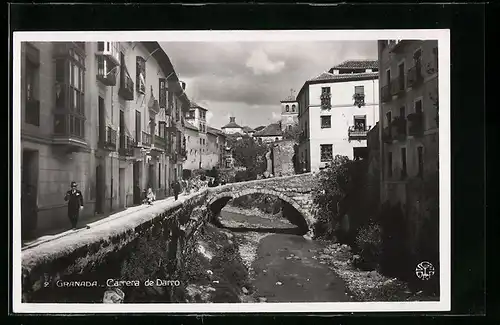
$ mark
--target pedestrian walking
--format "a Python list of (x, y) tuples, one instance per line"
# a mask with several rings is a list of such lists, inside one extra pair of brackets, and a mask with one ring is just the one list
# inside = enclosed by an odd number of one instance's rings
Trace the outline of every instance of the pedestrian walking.
[(83, 209), (83, 196), (81, 192), (77, 188), (77, 183), (73, 181), (71, 184), (71, 188), (66, 194), (64, 198), (65, 201), (68, 201), (68, 217), (71, 223), (72, 229), (76, 229), (78, 221), (79, 216), (79, 212)]
[(173, 182), (171, 188), (172, 186), (172, 188), (174, 192), (174, 196), (176, 201), (177, 199), (181, 189), (180, 184), (177, 180)]
[(152, 205), (152, 202), (155, 201), (156, 197), (151, 187), (149, 187), (146, 194), (146, 202), (147, 204)]

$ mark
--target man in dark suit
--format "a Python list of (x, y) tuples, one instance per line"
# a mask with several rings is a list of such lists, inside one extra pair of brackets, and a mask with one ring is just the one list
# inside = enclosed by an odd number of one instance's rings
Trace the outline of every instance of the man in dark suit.
[(68, 216), (70, 220), (73, 229), (76, 229), (77, 224), (79, 216), (79, 212), (83, 209), (83, 196), (81, 192), (77, 188), (76, 182), (71, 182), (71, 188), (66, 194), (64, 199), (68, 202)]

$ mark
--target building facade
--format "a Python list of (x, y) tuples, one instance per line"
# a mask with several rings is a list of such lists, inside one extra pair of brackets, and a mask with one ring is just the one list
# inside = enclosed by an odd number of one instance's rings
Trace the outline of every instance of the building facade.
[(417, 184), (437, 180), (439, 151), (438, 132), (438, 48), (437, 41), (412, 41), (406, 40), (394, 41), (379, 41), (378, 46), (380, 65), (380, 80), (381, 84), (380, 99), (380, 126), (381, 196), (382, 202), (388, 201), (392, 203), (400, 202), (409, 209), (418, 205), (417, 201), (422, 202), (423, 189)]
[(283, 134), (284, 134), (282, 130), (281, 122), (277, 122), (279, 123), (273, 123), (265, 127), (261, 130), (254, 133), (253, 138), (260, 143), (271, 143), (277, 141), (279, 141), (283, 139)]
[(183, 164), (183, 169), (190, 169), (188, 170), (198, 169), (199, 167), (201, 152), (200, 137), (200, 133), (198, 128), (190, 122), (186, 121), (185, 124), (186, 149), (187, 157)]
[(234, 134), (238, 135), (238, 134), (242, 135), (244, 133), (242, 127), (236, 123), (235, 118), (236, 117), (230, 117), (230, 122), (222, 127), (222, 131), (226, 134)]
[(378, 62), (374, 60), (351, 60), (342, 63), (314, 78), (305, 82), (297, 97), (299, 105), (299, 113), (298, 118), (301, 131), (299, 150), (299, 160), (305, 171), (317, 171), (327, 166), (333, 157), (337, 155), (347, 156), (351, 159), (363, 159), (367, 157), (367, 131), (377, 123), (379, 116), (379, 103)]
[(179, 133), (171, 133), (172, 126), (178, 121), (187, 100), (166, 54), (156, 42), (23, 42), (22, 46), (21, 75), (21, 119), (22, 220), (23, 226), (29, 233), (68, 227), (67, 210), (64, 195), (72, 181), (77, 182), (84, 198), (84, 209), (81, 213), (81, 221), (91, 216), (108, 213), (134, 204), (139, 190), (151, 185), (160, 197), (168, 194), (168, 184), (178, 170), (179, 161), (173, 153), (176, 148), (173, 144), (182, 136), (182, 128), (175, 128)]
[(224, 149), (225, 145), (225, 137), (222, 131), (212, 127), (208, 127), (207, 134), (207, 146), (206, 163), (207, 161), (206, 167), (207, 169), (218, 168), (224, 168), (224, 158), (223, 158), (225, 151)]

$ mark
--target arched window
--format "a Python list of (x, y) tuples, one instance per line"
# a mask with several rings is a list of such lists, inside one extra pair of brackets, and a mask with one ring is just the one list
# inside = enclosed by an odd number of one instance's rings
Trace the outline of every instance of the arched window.
[(296, 106), (294, 105), (292, 105), (292, 112), (296, 112), (295, 111)]
[(286, 105), (285, 109), (286, 107), (286, 112), (289, 112), (289, 105)]

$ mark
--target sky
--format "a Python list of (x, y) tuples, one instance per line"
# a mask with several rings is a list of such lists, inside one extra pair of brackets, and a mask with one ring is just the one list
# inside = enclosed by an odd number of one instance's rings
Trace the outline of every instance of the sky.
[(255, 127), (279, 121), (281, 109), (279, 102), (291, 94), (291, 88), (297, 94), (307, 80), (315, 77), (337, 64), (349, 59), (377, 59), (377, 41), (297, 41), (295, 42), (164, 42), (160, 43), (170, 59), (180, 79), (186, 82), (186, 93), (190, 99), (209, 110), (207, 114), (208, 125), (219, 129), (229, 122), (229, 117), (234, 116), (238, 125)]

